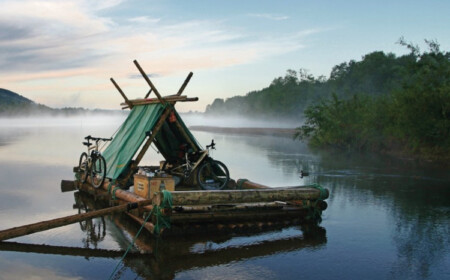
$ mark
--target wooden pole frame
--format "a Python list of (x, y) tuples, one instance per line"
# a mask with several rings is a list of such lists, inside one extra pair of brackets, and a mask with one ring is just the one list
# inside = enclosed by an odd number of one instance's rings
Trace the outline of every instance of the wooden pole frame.
[(115, 81), (113, 78), (110, 78), (111, 81), (122, 96), (124, 99), (126, 104), (128, 104), (128, 106), (131, 110), (133, 107), (133, 106), (131, 102), (129, 100), (125, 94), (119, 86)]

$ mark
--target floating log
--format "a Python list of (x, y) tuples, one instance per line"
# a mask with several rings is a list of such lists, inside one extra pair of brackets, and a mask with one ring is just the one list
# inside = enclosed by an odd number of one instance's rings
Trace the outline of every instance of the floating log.
[[(323, 189), (324, 195), (318, 188), (308, 187), (303, 187), (301, 188), (278, 188), (266, 189), (244, 190), (232, 190), (210, 191), (179, 191), (171, 192), (173, 205), (200, 205), (217, 204), (238, 203), (261, 202), (286, 201), (295, 200), (308, 200), (327, 199), (329, 194), (327, 189)], [(163, 198), (163, 193), (159, 193), (156, 197), (155, 204), (161, 205)]]
[(0, 241), (18, 237), (34, 233), (43, 231), (54, 228), (59, 227), (93, 218), (107, 215), (113, 213), (123, 212), (150, 204), (151, 204), (151, 200), (145, 200), (139, 202), (126, 204), (103, 209), (85, 213), (68, 216), (27, 225), (12, 228), (0, 231)]

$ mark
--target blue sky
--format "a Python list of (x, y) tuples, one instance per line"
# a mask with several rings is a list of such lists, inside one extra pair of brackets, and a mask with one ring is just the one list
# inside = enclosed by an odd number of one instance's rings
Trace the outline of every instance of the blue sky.
[(201, 98), (199, 102), (177, 105), (180, 111), (202, 110), (217, 97), (226, 98), (266, 87), (274, 78), (284, 75), (287, 69), (308, 69), (312, 74), (328, 76), (333, 66), (352, 59), (359, 60), (364, 55), (373, 51), (395, 52), (398, 56), (408, 51), (396, 43), (401, 36), (425, 49), (423, 39), (436, 39), (444, 50), (450, 50), (450, 1), (243, 1), (197, 1), (193, 0), (165, 1), (114, 0), (100, 1), (76, 0), (54, 1), (0, 0), (0, 87), (10, 89), (38, 102), (55, 107), (72, 106), (117, 109), (122, 99), (108, 79), (113, 76), (130, 98), (141, 98), (149, 89), (143, 78), (136, 78), (137, 71), (132, 62), (136, 58), (163, 95), (174, 94), (190, 70), (195, 75), (184, 93)]

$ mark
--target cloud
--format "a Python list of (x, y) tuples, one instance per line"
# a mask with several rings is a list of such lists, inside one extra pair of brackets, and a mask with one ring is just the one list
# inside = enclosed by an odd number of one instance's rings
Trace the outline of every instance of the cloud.
[(249, 14), (250, 17), (253, 17), (267, 19), (276, 21), (280, 21), (289, 19), (289, 17), (287, 16), (281, 15), (269, 14), (264, 13), (260, 14)]
[[(195, 71), (201, 69), (217, 69), (250, 63), (300, 49), (305, 36), (318, 31), (306, 30), (297, 34), (255, 35), (246, 33), (245, 29), (231, 27), (227, 20), (182, 20), (158, 18), (151, 15), (125, 18), (114, 16), (123, 1), (115, 0), (104, 1), (72, 0), (59, 1), (53, 0), (38, 1), (34, 0), (7, 0), (2, 2), (0, 13), (0, 77), (3, 87), (17, 88), (19, 82), (22, 89), (30, 89), (42, 87), (44, 78), (48, 83), (47, 87), (59, 89), (63, 86), (77, 90), (73, 83), (74, 79), (83, 80), (82, 87), (96, 87), (112, 76), (121, 80), (121, 84), (131, 84), (138, 73), (131, 61), (136, 58), (148, 73), (152, 73), (153, 77), (165, 77), (182, 72)], [(254, 14), (254, 16), (276, 20), (285, 20), (285, 16), (265, 14)], [(73, 106), (85, 106), (86, 98), (78, 98), (80, 103)], [(75, 93), (64, 91), (67, 95)], [(55, 106), (59, 104), (48, 104)]]

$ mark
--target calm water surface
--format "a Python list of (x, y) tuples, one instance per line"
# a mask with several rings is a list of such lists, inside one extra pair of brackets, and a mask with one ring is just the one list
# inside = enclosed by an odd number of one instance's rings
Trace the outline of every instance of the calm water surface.
[[(301, 143), (280, 137), (230, 135), (193, 132), (203, 147), (213, 138), (218, 145), (213, 157), (226, 163), (233, 178), (244, 178), (275, 187), (298, 185), (316, 182), (332, 191), (320, 227), (295, 226), (229, 235), (211, 235), (155, 240), (143, 233), (136, 243), (139, 250), (155, 252), (147, 255), (130, 255), (121, 266), (116, 278), (131, 279), (391, 279), (450, 279), (450, 173), (448, 168), (432, 164), (418, 164), (412, 161), (381, 157), (313, 151)], [(92, 200), (75, 194), (60, 192), (60, 180), (73, 178), (72, 167), (77, 165), (79, 155), (83, 151), (82, 138), (87, 135), (109, 137), (122, 121), (118, 118), (75, 118), (68, 120), (48, 119), (0, 120), (0, 230), (38, 221), (74, 214), (95, 206)], [(118, 251), (126, 249), (138, 227), (123, 216), (114, 216), (59, 228), (14, 239), (0, 245), (0, 279), (107, 279), (120, 259)], [(144, 160), (144, 164), (157, 164), (161, 158), (153, 149)], [(300, 179), (297, 172), (302, 169), (310, 171), (311, 176)], [(68, 250), (58, 246), (73, 247)]]

